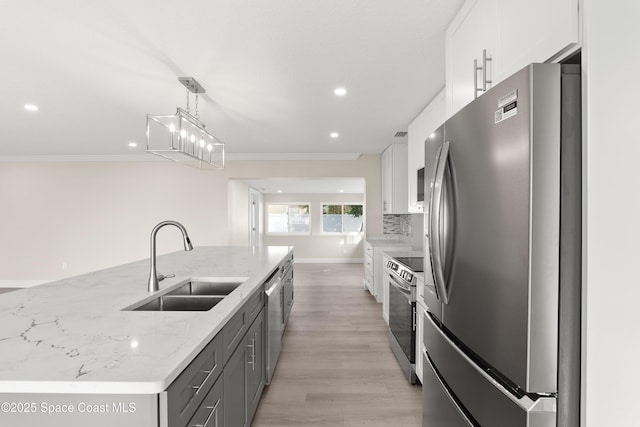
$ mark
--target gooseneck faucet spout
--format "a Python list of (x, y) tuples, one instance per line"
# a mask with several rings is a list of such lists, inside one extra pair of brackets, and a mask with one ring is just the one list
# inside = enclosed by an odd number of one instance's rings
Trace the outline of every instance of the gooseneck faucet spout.
[(185, 251), (191, 251), (193, 248), (189, 237), (187, 231), (183, 225), (176, 221), (163, 221), (155, 226), (151, 232), (150, 245), (150, 272), (148, 284), (148, 292), (155, 292), (159, 290), (159, 281), (160, 281), (167, 277), (174, 277), (170, 275), (166, 276), (157, 274), (156, 267), (156, 235), (160, 228), (169, 225), (177, 227), (182, 232), (184, 247)]

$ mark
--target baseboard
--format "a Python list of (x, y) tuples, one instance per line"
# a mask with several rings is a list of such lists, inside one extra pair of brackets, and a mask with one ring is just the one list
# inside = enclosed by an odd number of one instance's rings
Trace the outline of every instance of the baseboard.
[(301, 263), (299, 264), (310, 263), (318, 263), (339, 264), (351, 264), (364, 263), (364, 258), (298, 258), (294, 258), (295, 263)]
[(26, 288), (46, 283), (50, 282), (50, 280), (0, 280), (0, 288)]

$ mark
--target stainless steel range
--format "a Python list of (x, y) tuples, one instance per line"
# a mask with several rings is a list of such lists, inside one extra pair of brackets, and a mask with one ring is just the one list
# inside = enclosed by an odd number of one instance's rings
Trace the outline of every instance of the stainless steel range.
[(412, 385), (417, 381), (415, 370), (416, 326), (416, 281), (415, 273), (423, 271), (424, 257), (396, 257), (386, 263), (385, 270), (385, 275), (389, 285), (389, 340), (391, 348), (404, 374)]

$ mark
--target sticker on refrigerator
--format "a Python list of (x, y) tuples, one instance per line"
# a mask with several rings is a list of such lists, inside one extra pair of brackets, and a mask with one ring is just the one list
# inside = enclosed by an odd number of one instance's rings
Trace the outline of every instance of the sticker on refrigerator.
[(518, 96), (517, 89), (515, 89), (498, 100), (498, 107), (500, 108), (517, 100)]
[(495, 113), (495, 124), (514, 116), (517, 114), (517, 101), (513, 101), (505, 105), (498, 109)]

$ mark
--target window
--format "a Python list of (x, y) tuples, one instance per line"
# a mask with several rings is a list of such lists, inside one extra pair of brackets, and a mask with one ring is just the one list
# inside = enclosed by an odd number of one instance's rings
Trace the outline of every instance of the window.
[(322, 231), (325, 233), (360, 233), (363, 229), (363, 205), (359, 204), (322, 204)]
[(274, 233), (310, 234), (310, 225), (309, 204), (267, 204), (267, 233)]

